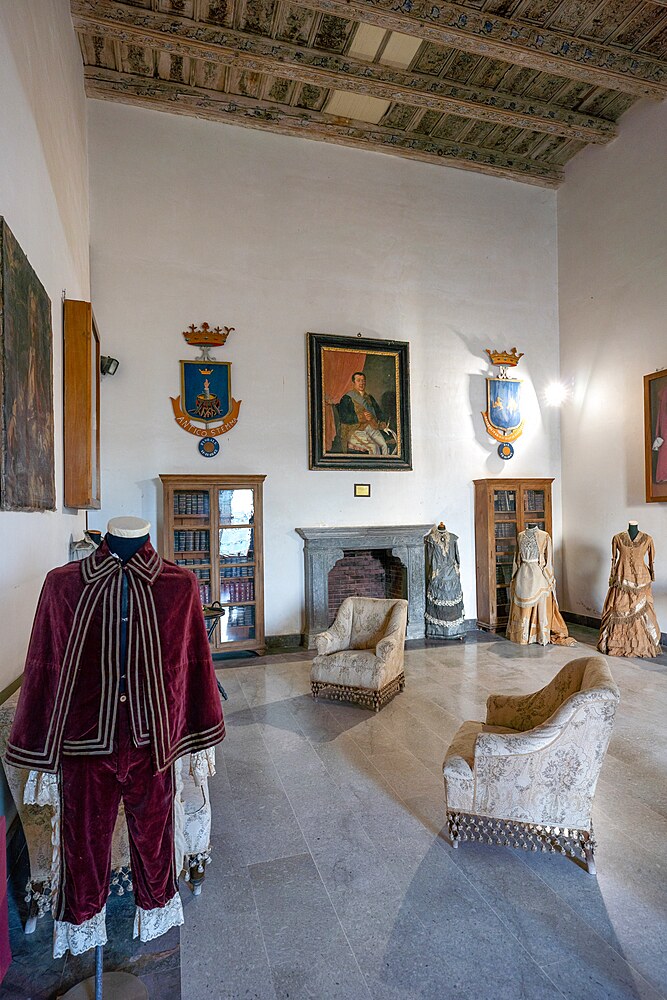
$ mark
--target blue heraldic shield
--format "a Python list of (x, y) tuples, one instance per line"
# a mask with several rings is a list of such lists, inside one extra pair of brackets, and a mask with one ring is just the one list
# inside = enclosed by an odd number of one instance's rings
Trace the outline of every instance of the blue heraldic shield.
[(483, 414), (487, 431), (492, 437), (499, 441), (512, 441), (519, 437), (523, 429), (523, 423), (520, 406), (520, 391), (521, 381), (515, 379), (487, 378), (487, 410)]
[(230, 362), (181, 361), (182, 377), (182, 397), (184, 410), (193, 419), (207, 422), (223, 419), (229, 414), (231, 405), (231, 383)]

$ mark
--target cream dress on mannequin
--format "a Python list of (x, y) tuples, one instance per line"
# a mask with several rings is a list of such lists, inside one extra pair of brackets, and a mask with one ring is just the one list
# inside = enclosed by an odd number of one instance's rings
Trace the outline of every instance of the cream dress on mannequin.
[(535, 527), (520, 532), (517, 541), (517, 549), (514, 560), (510, 612), (506, 634), (508, 639), (520, 644), (538, 643), (544, 645), (551, 643), (562, 645), (575, 645), (575, 640), (569, 637), (567, 627), (560, 613), (556, 597), (551, 538), (547, 532)]

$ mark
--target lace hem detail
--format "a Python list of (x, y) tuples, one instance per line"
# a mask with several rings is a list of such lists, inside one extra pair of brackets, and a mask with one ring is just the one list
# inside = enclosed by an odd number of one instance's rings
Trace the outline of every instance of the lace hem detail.
[(53, 959), (61, 958), (69, 949), (72, 955), (79, 955), (90, 949), (107, 943), (107, 937), (105, 920), (106, 912), (106, 905), (100, 912), (93, 917), (79, 925), (63, 921), (54, 920), (53, 949)]
[(163, 934), (173, 927), (183, 925), (184, 919), (181, 900), (178, 891), (164, 906), (146, 910), (137, 906), (135, 916), (133, 938), (139, 937), (142, 942), (147, 942)]
[(466, 620), (463, 614), (458, 618), (450, 620), (438, 619), (425, 612), (425, 619), (429, 622), (437, 626), (453, 627), (461, 624)]
[(23, 801), (25, 805), (50, 806), (55, 809), (59, 809), (59, 788), (57, 775), (30, 769), (24, 789)]
[(196, 787), (201, 787), (207, 778), (216, 775), (215, 747), (211, 747), (204, 750), (194, 752), (190, 756), (190, 773), (194, 779)]

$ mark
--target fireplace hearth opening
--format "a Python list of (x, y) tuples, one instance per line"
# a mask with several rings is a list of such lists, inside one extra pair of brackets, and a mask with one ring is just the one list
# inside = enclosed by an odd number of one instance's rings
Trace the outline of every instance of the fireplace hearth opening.
[(343, 556), (328, 573), (328, 624), (331, 625), (342, 602), (346, 597), (357, 596), (376, 598), (407, 598), (407, 585), (406, 568), (401, 561), (388, 550), (368, 549), (362, 550), (344, 550)]

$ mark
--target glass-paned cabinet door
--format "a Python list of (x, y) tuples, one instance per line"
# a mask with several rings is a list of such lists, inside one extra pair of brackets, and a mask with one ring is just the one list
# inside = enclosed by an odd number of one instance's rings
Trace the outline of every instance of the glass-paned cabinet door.
[(237, 565), (221, 564), (220, 573), (220, 603), (231, 603), (255, 600), (255, 569), (252, 563)]
[(226, 608), (227, 613), (220, 621), (220, 629), (219, 638), (223, 642), (251, 640), (255, 638), (255, 607), (253, 603), (246, 605), (233, 605)]
[(232, 647), (261, 652), (264, 648), (264, 618), (262, 536), (262, 487), (265, 476), (185, 476), (165, 475), (160, 477), (164, 488), (163, 555), (192, 572), (196, 578), (202, 606), (221, 604), (225, 614), (205, 616), (211, 646), (217, 653)]
[(545, 489), (524, 489), (523, 494), (523, 514), (525, 527), (536, 526), (545, 531), (546, 525)]
[(218, 491), (219, 525), (253, 524), (254, 520), (254, 491), (250, 489), (224, 489)]

